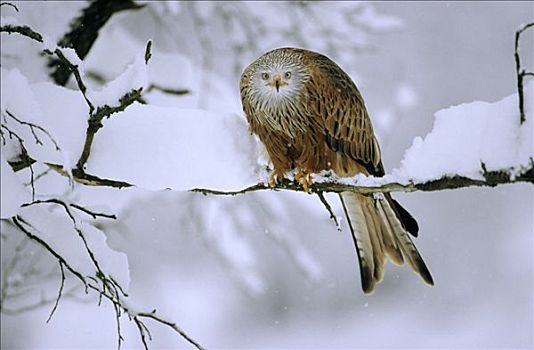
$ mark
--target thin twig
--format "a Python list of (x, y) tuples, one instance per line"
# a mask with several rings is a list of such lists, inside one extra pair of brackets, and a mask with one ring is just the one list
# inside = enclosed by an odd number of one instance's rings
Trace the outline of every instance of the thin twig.
[(116, 215), (112, 214), (109, 214), (94, 212), (86, 208), (74, 203), (73, 203), (68, 204), (72, 207), (84, 212), (89, 215), (93, 217), (93, 219), (96, 219), (98, 217), (102, 217), (116, 220), (117, 219)]
[(44, 52), (50, 55), (55, 54), (59, 59), (71, 72), (75, 77), (78, 87), (84, 98), (89, 108), (89, 114), (91, 115), (95, 108), (93, 104), (89, 99), (86, 94), (87, 88), (81, 76), (78, 66), (72, 63), (67, 59), (63, 53), (60, 48), (56, 48), (54, 52), (48, 50), (44, 50)]
[(341, 231), (341, 228), (336, 215), (334, 213), (330, 205), (324, 196), (324, 192), (320, 191), (316, 192), (320, 200), (329, 213), (330, 217), (334, 222), (338, 231)]
[(5, 5), (13, 7), (16, 11), (17, 12), (19, 12), (19, 10), (16, 5), (13, 4), (9, 2), (2, 2), (1, 4), (0, 2), (0, 7)]
[(178, 333), (185, 339), (199, 350), (203, 350), (204, 348), (181, 329), (174, 323), (161, 318), (155, 314), (155, 309), (153, 312), (149, 313), (142, 312), (137, 314), (138, 317), (144, 317), (149, 318), (168, 326), (174, 330)]
[(8, 110), (5, 110), (6, 114), (18, 123), (22, 125), (25, 125), (29, 127), (35, 140), (37, 145), (43, 145), (42, 141), (38, 138), (36, 134), (35, 129), (37, 129), (44, 133), (50, 140), (54, 145), (56, 150), (60, 152), (60, 148), (57, 143), (47, 130), (40, 126), (33, 123), (27, 122), (20, 119), (16, 117)]
[(148, 64), (149, 61), (152, 56), (151, 51), (152, 44), (152, 40), (149, 40), (147, 43), (145, 51), (145, 55), (144, 56), (145, 60), (145, 64)]
[[(7, 131), (10, 139), (16, 138), (20, 145), (22, 154), (21, 155), (21, 161), (29, 167), (30, 173), (30, 183), (32, 191), (32, 200), (36, 199), (35, 198), (34, 174), (34, 170), (32, 165), (33, 163), (24, 144), (24, 140), (18, 134), (13, 131), (5, 124), (0, 124), (0, 133), (3, 137), (3, 133), (2, 128)], [(5, 136), (4, 139), (5, 142)]]
[(516, 69), (516, 73), (518, 94), (519, 106), (520, 118), (520, 122), (522, 125), (525, 121), (524, 101), (523, 82), (524, 77), (532, 75), (532, 73), (525, 71), (521, 66), (519, 50), (520, 46), (520, 38), (522, 33), (529, 28), (534, 26), (534, 22), (525, 25), (520, 29), (516, 31), (515, 36), (515, 45), (514, 54)]
[(61, 284), (58, 293), (55, 303), (47, 320), (46, 323), (49, 323), (59, 304), (60, 299), (61, 299), (64, 287), (65, 279), (65, 273), (64, 269), (63, 264), (60, 260), (59, 262), (61, 273)]
[(146, 327), (141, 320), (137, 317), (133, 317), (134, 322), (138, 328), (141, 339), (143, 345), (145, 350), (147, 350), (149, 349), (145, 333)]
[(167, 94), (176, 95), (180, 96), (183, 95), (189, 94), (191, 91), (187, 89), (178, 89), (163, 87), (156, 84), (152, 84), (147, 88), (147, 92), (149, 92), (153, 90), (157, 90)]
[(36, 242), (44, 248), (60, 262), (65, 267), (75, 276), (87, 287), (88, 285), (83, 275), (79, 272), (70, 266), (67, 261), (50, 246), (47, 242), (43, 240), (39, 237), (33, 234), (27, 229), (23, 226), (25, 225), (31, 227), (32, 227), (24, 218), (19, 215), (13, 217), (12, 221), (19, 230), (25, 234), (30, 239)]

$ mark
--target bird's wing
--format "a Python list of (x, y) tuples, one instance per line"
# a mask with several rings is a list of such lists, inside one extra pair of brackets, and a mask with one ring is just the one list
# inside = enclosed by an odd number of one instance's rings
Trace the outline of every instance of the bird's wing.
[(250, 95), (249, 78), (250, 70), (250, 65), (243, 73), (240, 82), (240, 92), (243, 110), (252, 131), (256, 129), (256, 121), (253, 117), (254, 112), (252, 107), (250, 103), (251, 96)]
[(309, 107), (314, 115), (322, 119), (324, 130), (325, 142), (331, 150), (342, 154), (364, 165), (372, 175), (383, 176), (383, 171), (379, 146), (374, 134), (370, 118), (367, 112), (361, 95), (356, 86), (347, 74), (336, 64), (325, 56), (317, 54), (310, 62), (311, 70), (311, 78), (308, 84)]

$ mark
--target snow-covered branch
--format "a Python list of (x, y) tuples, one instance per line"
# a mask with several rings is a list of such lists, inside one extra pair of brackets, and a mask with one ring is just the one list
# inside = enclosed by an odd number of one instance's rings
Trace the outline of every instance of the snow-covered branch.
[[(413, 182), (401, 183), (394, 181), (387, 181), (387, 178), (369, 178), (369, 182), (364, 180), (362, 184), (358, 184), (358, 181), (330, 181), (329, 176), (321, 177), (320, 181), (314, 183), (309, 189), (313, 193), (333, 192), (338, 193), (347, 191), (366, 194), (380, 192), (384, 193), (391, 192), (408, 192), (423, 191), (427, 192), (470, 187), (493, 187), (504, 184), (525, 183), (534, 184), (534, 163), (531, 166), (520, 170), (514, 169), (506, 169), (495, 171), (485, 171), (481, 168), (482, 179), (474, 179), (460, 175), (446, 176), (437, 179), (424, 182)], [(274, 187), (270, 187), (264, 181), (238, 190), (221, 190), (206, 188), (193, 188), (189, 191), (201, 193), (205, 195), (228, 195), (233, 196), (257, 191), (274, 190), (304, 191), (301, 185), (296, 181), (286, 178)], [(74, 171), (73, 178), (76, 182), (90, 186), (98, 186), (122, 188), (130, 187), (135, 185), (127, 182), (101, 178), (82, 172)], [(53, 169), (67, 177), (67, 172), (62, 170), (61, 166), (56, 164), (47, 164)], [(373, 182), (378, 184), (372, 186)]]
[[(106, 0), (97, 0), (89, 3), (87, 7), (83, 9), (81, 15), (73, 20), (70, 25), (70, 30), (58, 41), (58, 46), (71, 48), (75, 50), (80, 59), (84, 59), (98, 37), (100, 31), (115, 13), (126, 10), (135, 10), (143, 8), (144, 5), (137, 4), (131, 0), (116, 1), (110, 2)], [(69, 64), (60, 58), (50, 57), (48, 66), (53, 69), (50, 75), (58, 85), (65, 85), (69, 79), (71, 73), (73, 72)]]

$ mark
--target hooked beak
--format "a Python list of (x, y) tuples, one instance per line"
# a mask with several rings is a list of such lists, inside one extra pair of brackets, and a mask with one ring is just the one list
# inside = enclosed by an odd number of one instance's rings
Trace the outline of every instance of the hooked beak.
[(279, 74), (276, 74), (273, 79), (277, 92), (279, 92), (279, 90), (281, 83), (281, 78)]
[(273, 79), (266, 85), (277, 88), (276, 89), (278, 93), (280, 88), (281, 87), (285, 86), (288, 84), (284, 81), (283, 81), (280, 75), (281, 74), (276, 73), (273, 77)]

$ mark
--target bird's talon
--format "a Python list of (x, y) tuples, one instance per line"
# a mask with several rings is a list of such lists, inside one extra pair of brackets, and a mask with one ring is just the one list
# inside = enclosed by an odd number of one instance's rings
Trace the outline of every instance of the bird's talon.
[(310, 173), (305, 170), (296, 173), (294, 178), (301, 184), (305, 192), (308, 193), (310, 192), (310, 188), (313, 183), (313, 179), (311, 173)]
[(283, 173), (281, 173), (277, 171), (274, 171), (270, 174), (268, 182), (269, 186), (269, 187), (274, 188), (276, 187), (278, 183), (282, 180), (284, 176)]

